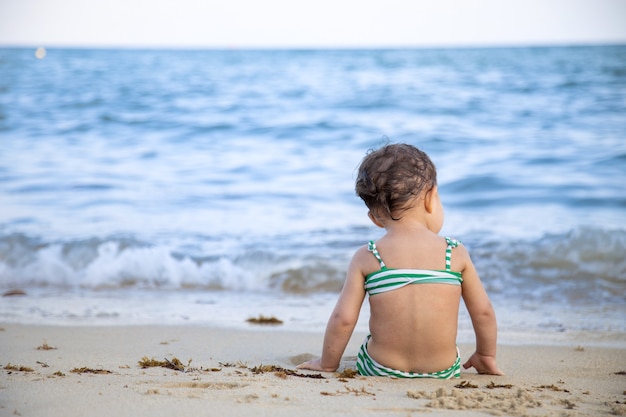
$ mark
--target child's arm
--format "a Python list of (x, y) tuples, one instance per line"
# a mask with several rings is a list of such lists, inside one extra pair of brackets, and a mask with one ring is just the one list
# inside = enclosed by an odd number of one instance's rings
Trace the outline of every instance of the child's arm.
[(462, 294), (465, 303), (471, 318), (476, 337), (476, 351), (463, 366), (466, 369), (474, 367), (478, 373), (484, 374), (501, 375), (505, 375), (496, 365), (497, 324), (495, 313), (489, 298), (481, 282), (477, 272), (464, 246), (460, 245), (456, 250), (455, 256), (459, 255), (466, 258), (465, 266), (462, 272), (463, 277)]
[(350, 264), (345, 282), (341, 293), (327, 325), (324, 341), (322, 357), (298, 365), (298, 369), (308, 369), (326, 372), (333, 372), (339, 367), (341, 358), (349, 341), (358, 319), (361, 307), (365, 296), (364, 283), (364, 277), (361, 269), (359, 260), (367, 249), (361, 248), (354, 256)]

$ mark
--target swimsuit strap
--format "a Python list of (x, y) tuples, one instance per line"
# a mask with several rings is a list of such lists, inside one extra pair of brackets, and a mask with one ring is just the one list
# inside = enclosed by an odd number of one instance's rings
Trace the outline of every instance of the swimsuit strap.
[(381, 257), (379, 253), (373, 240), (368, 241), (368, 251), (372, 252), (373, 254), (379, 262), (381, 269), (386, 269), (386, 266)]
[[(447, 245), (445, 256), (446, 271), (451, 271), (451, 261), (452, 249), (457, 247), (461, 243), (458, 240), (447, 237), (445, 237)], [(381, 269), (386, 269), (386, 266), (379, 253), (373, 240), (368, 241), (368, 251), (372, 252), (373, 254), (379, 262)]]
[(446, 271), (451, 271), (451, 259), (452, 249), (457, 247), (459, 245), (460, 241), (447, 237), (445, 237), (446, 241), (448, 245), (447, 245), (445, 257)]

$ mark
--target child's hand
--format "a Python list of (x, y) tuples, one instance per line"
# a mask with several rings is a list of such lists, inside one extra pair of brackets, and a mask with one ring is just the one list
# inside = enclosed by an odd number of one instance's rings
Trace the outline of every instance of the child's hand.
[(495, 357), (482, 355), (475, 352), (468, 360), (463, 366), (464, 369), (467, 369), (473, 366), (479, 374), (504, 375), (503, 371), (500, 370), (497, 366)]
[(335, 370), (336, 369), (323, 368), (321, 364), (321, 358), (317, 358), (303, 363), (297, 366), (297, 369), (305, 369), (323, 372), (334, 372)]

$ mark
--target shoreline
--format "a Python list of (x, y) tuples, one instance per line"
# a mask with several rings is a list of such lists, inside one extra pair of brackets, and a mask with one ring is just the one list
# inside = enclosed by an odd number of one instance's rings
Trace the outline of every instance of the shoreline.
[[(323, 333), (299, 332), (270, 327), (261, 327), (248, 330), (188, 325), (182, 326), (141, 325), (119, 326), (70, 326), (0, 323), (1, 368), (0, 391), (0, 414), (9, 415), (64, 417), (81, 416), (189, 415), (193, 414), (243, 416), (253, 413), (262, 416), (363, 415), (421, 415), (426, 412), (441, 416), (458, 416), (461, 409), (464, 416), (504, 415), (513, 416), (553, 416), (626, 415), (626, 348), (588, 346), (581, 340), (571, 345), (499, 345), (498, 362), (507, 375), (502, 377), (479, 375), (473, 370), (463, 370), (459, 380), (403, 380), (354, 376), (349, 373), (319, 373), (295, 370), (296, 364), (320, 353)], [(339, 372), (354, 368), (355, 354), (365, 334), (355, 333), (348, 346)], [(143, 359), (153, 359), (157, 362), (180, 360), (182, 372), (160, 366), (143, 368), (138, 363)], [(460, 344), (462, 361), (472, 353), (473, 345)]]
[[(27, 296), (2, 297), (0, 305), (0, 324), (29, 325), (44, 324), (54, 326), (86, 327), (149, 326), (156, 324), (171, 327), (189, 327), (264, 331), (268, 329), (253, 326), (246, 322), (249, 318), (265, 315), (279, 318), (283, 323), (271, 330), (286, 332), (323, 334), (330, 314), (337, 300), (336, 293), (317, 293), (303, 295), (225, 291), (174, 291), (156, 290), (48, 291), (41, 288), (40, 292), (29, 289)], [(626, 329), (623, 318), (626, 313), (626, 305), (617, 303), (607, 303), (601, 306), (577, 305), (575, 309), (566, 309), (560, 304), (530, 304), (527, 300), (523, 306), (492, 299), (498, 322), (498, 341), (500, 345), (596, 346), (601, 347), (626, 348)], [(457, 342), (461, 344), (473, 343), (475, 337), (471, 321), (465, 307), (461, 303), (459, 315)], [(369, 303), (364, 301), (355, 331), (361, 341), (368, 330), (369, 314)]]

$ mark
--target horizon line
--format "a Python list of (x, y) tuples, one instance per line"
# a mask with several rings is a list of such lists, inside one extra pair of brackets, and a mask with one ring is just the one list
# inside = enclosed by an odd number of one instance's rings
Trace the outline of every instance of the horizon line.
[(618, 40), (603, 40), (575, 41), (509, 42), (456, 43), (408, 44), (384, 44), (376, 45), (372, 44), (356, 45), (347, 44), (343, 45), (256, 45), (252, 44), (230, 45), (223, 44), (217, 45), (177, 44), (167, 45), (147, 44), (143, 43), (131, 44), (108, 44), (88, 43), (84, 44), (55, 42), (50, 44), (25, 42), (5, 43), (0, 42), (0, 49), (35, 49), (39, 48), (54, 49), (107, 49), (136, 50), (240, 50), (359, 50), (399, 50), (422, 49), (496, 49), (500, 48), (567, 47), (616, 46), (626, 46), (626, 39)]

